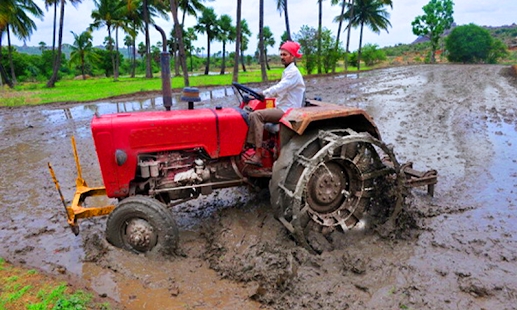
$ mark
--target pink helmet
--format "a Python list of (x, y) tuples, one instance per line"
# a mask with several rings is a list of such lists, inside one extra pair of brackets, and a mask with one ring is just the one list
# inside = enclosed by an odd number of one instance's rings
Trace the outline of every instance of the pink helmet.
[(280, 47), (281, 50), (284, 50), (288, 52), (296, 58), (301, 58), (302, 56), (303, 55), (299, 53), (300, 45), (299, 43), (292, 41), (288, 41), (283, 44)]

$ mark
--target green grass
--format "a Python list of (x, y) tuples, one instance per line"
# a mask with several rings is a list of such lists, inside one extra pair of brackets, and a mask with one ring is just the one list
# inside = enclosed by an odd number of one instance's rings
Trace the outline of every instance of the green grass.
[(17, 276), (14, 276), (6, 278), (6, 282), (13, 282), (17, 281), (19, 277)]
[(18, 267), (13, 266), (0, 258), (0, 290), (0, 310), (13, 310), (17, 309), (44, 310), (50, 309), (59, 310), (72, 309), (76, 310), (89, 309), (110, 309), (110, 305), (106, 303), (97, 303), (93, 302), (92, 294), (86, 293), (80, 290), (74, 290), (65, 283), (60, 282), (53, 278), (39, 273), (33, 269), (28, 270)]
[[(124, 76), (115, 81), (111, 78), (93, 78), (85, 80), (59, 80), (53, 88), (47, 88), (45, 83), (25, 83), (17, 85), (14, 89), (10, 89), (6, 86), (0, 89), (0, 106), (11, 107), (29, 105), (37, 105), (50, 103), (89, 102), (114, 97), (142, 92), (161, 91), (162, 84), (160, 74), (154, 74), (152, 79), (141, 77), (132, 78)], [(227, 74), (223, 75), (198, 75), (189, 77), (190, 85), (192, 87), (231, 85), (232, 81), (232, 74)], [(257, 69), (250, 69), (246, 72), (239, 72), (239, 83), (245, 84), (250, 83), (261, 82), (261, 71)], [(269, 81), (279, 80), (283, 71), (283, 67), (273, 67), (267, 72)], [(171, 87), (179, 92), (183, 89), (184, 85), (183, 77), (173, 77)], [(343, 71), (343, 68), (338, 68), (338, 71)], [(304, 70), (300, 68), (303, 75)]]
[(41, 300), (40, 302), (32, 303), (27, 305), (27, 309), (32, 310), (47, 310), (51, 305), (53, 310), (63, 309), (72, 309), (77, 310), (88, 309), (88, 307), (92, 297), (91, 295), (79, 290), (71, 294), (66, 294), (67, 286), (64, 284), (59, 285), (59, 286), (52, 288), (50, 292), (43, 289), (39, 291), (37, 295)]
[(10, 303), (14, 302), (18, 300), (28, 291), (33, 287), (31, 285), (27, 285), (22, 288), (23, 289), (18, 289), (18, 287), (16, 285), (13, 289), (14, 291), (10, 293), (8, 293), (5, 299), (6, 301), (6, 303)]

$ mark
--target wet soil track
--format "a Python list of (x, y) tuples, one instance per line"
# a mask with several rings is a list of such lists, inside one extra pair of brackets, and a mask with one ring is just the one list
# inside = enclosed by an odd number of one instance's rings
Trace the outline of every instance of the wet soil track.
[[(76, 136), (84, 177), (91, 186), (102, 184), (88, 123), (96, 109), (101, 113), (159, 107), (159, 101), (136, 101), (129, 103), (98, 103), (86, 105), (53, 105), (0, 110), (0, 209), (4, 215), (0, 220), (0, 257), (66, 277), (116, 301), (120, 308), (135, 309), (301, 309), (517, 309), (517, 205), (517, 82), (505, 66), (424, 65), (377, 70), (349, 80), (339, 75), (306, 79), (308, 97), (322, 97), (325, 101), (362, 107), (375, 118), (384, 141), (391, 143), (400, 162), (413, 161), (416, 170), (437, 169), (440, 175), (434, 198), (428, 197), (423, 189), (415, 189), (407, 199), (407, 207), (398, 229), (376, 229), (352, 231), (345, 236), (335, 235), (334, 250), (315, 256), (296, 245), (272, 215), (266, 192), (252, 193), (245, 188), (229, 189), (173, 208), (181, 230), (181, 253), (176, 257), (163, 258), (138, 256), (114, 248), (104, 240), (105, 217), (82, 221), (80, 235), (76, 238), (67, 227), (62, 206), (47, 169), (47, 161), (53, 164), (65, 197), (72, 198), (75, 181), (75, 168), (69, 141), (71, 135)], [(202, 105), (236, 105), (236, 99), (222, 95), (204, 99)]]

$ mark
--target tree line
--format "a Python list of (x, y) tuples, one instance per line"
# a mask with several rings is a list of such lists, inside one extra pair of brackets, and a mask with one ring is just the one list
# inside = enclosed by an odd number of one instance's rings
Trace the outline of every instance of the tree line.
[[(235, 43), (234, 62), (234, 80), (238, 79), (239, 66), (245, 68), (243, 55), (251, 36), (251, 32), (245, 20), (241, 20), (242, 0), (237, 0), (236, 24), (233, 24), (232, 17), (226, 14), (217, 16), (212, 8), (206, 7), (203, 0), (173, 0), (169, 3), (159, 0), (94, 0), (95, 9), (90, 14), (94, 22), (82, 33), (74, 34), (73, 55), (72, 63), (79, 63), (82, 72), (102, 57), (93, 52), (91, 32), (102, 27), (107, 28), (108, 36), (103, 42), (111, 60), (114, 81), (118, 78), (120, 69), (119, 37), (121, 33), (125, 34), (124, 43), (133, 45), (129, 48), (133, 51), (131, 76), (134, 76), (137, 49), (135, 39), (140, 32), (146, 37), (143, 43), (146, 77), (152, 78), (152, 54), (149, 33), (155, 19), (159, 17), (167, 19), (172, 15), (173, 25), (169, 42), (164, 43), (173, 57), (176, 74), (183, 74), (185, 85), (189, 85), (187, 58), (193, 55), (193, 42), (197, 39), (196, 34), (203, 33), (207, 36), (205, 74), (209, 72), (211, 49), (211, 44), (215, 39), (223, 45), (221, 71), (225, 72), (227, 43)], [(321, 73), (331, 67), (335, 68), (335, 64), (329, 64), (329, 59), (336, 61), (340, 53), (339, 30), (337, 38), (332, 37), (330, 31), (322, 27), (322, 0), (318, 0), (319, 16), (316, 32), (313, 27), (303, 26), (299, 34), (291, 34), (288, 17), (288, 0), (277, 0), (277, 10), (285, 17), (286, 29), (281, 40), (299, 39), (308, 42), (301, 47), (304, 53), (310, 55), (307, 68)], [(43, 11), (31, 0), (6, 0), (0, 11), (0, 47), (5, 34), (8, 39), (7, 46), (8, 59), (12, 59), (11, 52), (10, 35), (14, 34), (21, 39), (28, 39), (36, 27), (30, 16), (42, 19)], [(373, 29), (376, 33), (390, 25), (386, 17), (390, 15), (384, 10), (373, 12), (377, 18), (367, 20), (363, 13), (370, 6), (380, 7), (391, 6), (391, 0), (333, 0), (332, 4), (341, 6), (341, 14), (334, 18), (339, 24), (339, 29), (368, 26), (373, 23)], [(47, 83), (47, 87), (54, 87), (62, 67), (62, 41), (66, 4), (78, 5), (82, 0), (45, 0), (46, 9), (53, 8), (54, 16), (54, 31), (52, 47), (52, 73)], [(260, 0), (258, 46), (257, 56), (265, 80), (267, 80), (267, 47), (274, 45), (271, 30), (264, 26), (264, 1)], [(185, 17), (189, 15), (197, 17), (197, 25), (191, 28), (184, 28)], [(3, 80), (10, 80), (16, 84), (14, 65), (11, 61), (10, 79), (6, 74), (2, 74)], [(314, 36), (308, 39), (305, 35)], [(347, 26), (341, 26), (348, 21)]]
[[(77, 5), (83, 0), (45, 0), (46, 9), (53, 8), (53, 36), (51, 49), (41, 42), (42, 55), (38, 65), (35, 59), (21, 71), (16, 64), (17, 57), (11, 46), (11, 34), (22, 40), (29, 39), (36, 27), (31, 17), (43, 18), (43, 11), (31, 0), (4, 0), (0, 10), (0, 79), (11, 86), (16, 85), (16, 76), (35, 74), (41, 77), (48, 77), (46, 87), (54, 87), (57, 80), (71, 68), (79, 71), (84, 76), (100, 71), (117, 81), (121, 70), (134, 78), (137, 70), (145, 70), (145, 78), (152, 78), (157, 66), (160, 50), (165, 50), (172, 56), (175, 75), (184, 77), (185, 86), (189, 85), (189, 72), (204, 62), (204, 74), (208, 74), (213, 64), (211, 46), (214, 41), (222, 42), (222, 50), (216, 58), (221, 74), (225, 73), (227, 64), (233, 66), (233, 81), (238, 81), (239, 68), (244, 71), (251, 58), (245, 56), (252, 33), (245, 19), (241, 18), (242, 0), (237, 0), (236, 23), (229, 14), (217, 15), (213, 8), (205, 6), (205, 0), (173, 0), (166, 2), (159, 0), (94, 0), (95, 9), (90, 13), (93, 21), (82, 33), (73, 33), (74, 41), (71, 47), (70, 59), (66, 60), (62, 53), (65, 10), (67, 4)], [(345, 71), (350, 63), (359, 69), (364, 55), (371, 60), (377, 46), (368, 43), (363, 56), (363, 32), (365, 27), (377, 34), (391, 27), (388, 8), (393, 8), (392, 0), (331, 0), (332, 5), (338, 6), (340, 13), (332, 20), (338, 24), (336, 37), (330, 29), (322, 27), (322, 0), (318, 0), (318, 24), (316, 28), (304, 24), (298, 32), (290, 33), (288, 0), (278, 0), (276, 9), (285, 19), (285, 30), (281, 36), (281, 41), (294, 40), (299, 42), (304, 55), (302, 63), (307, 73), (322, 73), (335, 72), (338, 62), (344, 61)], [(414, 34), (430, 38), (432, 49), (431, 62), (434, 62), (434, 55), (440, 36), (453, 25), (453, 0), (431, 0), (423, 9), (425, 15), (417, 16), (412, 24)], [(263, 80), (268, 81), (266, 72), (269, 68), (267, 48), (275, 45), (274, 35), (270, 28), (264, 25), (264, 0), (259, 0), (259, 11), (258, 48), (252, 58), (260, 64)], [(173, 19), (168, 41), (151, 45), (149, 34), (157, 18), (169, 19), (170, 15)], [(103, 42), (104, 50), (93, 47), (92, 30), (106, 28), (108, 35)], [(352, 54), (349, 49), (351, 28), (359, 29), (359, 49)], [(207, 36), (206, 51), (193, 47), (199, 33)], [(184, 28), (185, 16), (193, 16), (198, 20), (194, 27)], [(123, 43), (130, 52), (125, 60), (119, 48)], [(135, 39), (139, 33), (144, 33), (145, 40), (137, 45)], [(7, 48), (2, 48), (2, 39), (7, 37)], [(234, 50), (228, 54), (228, 45), (234, 43)], [(341, 33), (346, 33), (346, 39), (341, 41)], [(200, 52), (206, 53), (206, 57), (199, 57)], [(346, 46), (342, 48), (342, 41), (346, 41)], [(141, 61), (136, 58), (137, 53), (141, 56)], [(227, 60), (227, 54), (233, 61)]]

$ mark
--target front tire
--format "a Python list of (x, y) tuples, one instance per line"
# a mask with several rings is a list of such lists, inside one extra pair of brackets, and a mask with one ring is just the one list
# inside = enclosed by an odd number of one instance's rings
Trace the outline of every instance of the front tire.
[(121, 201), (119, 204), (108, 217), (106, 231), (106, 238), (114, 246), (136, 253), (159, 253), (169, 255), (174, 253), (178, 244), (179, 235), (177, 226), (171, 213), (164, 204), (153, 198), (145, 196), (131, 196)]

